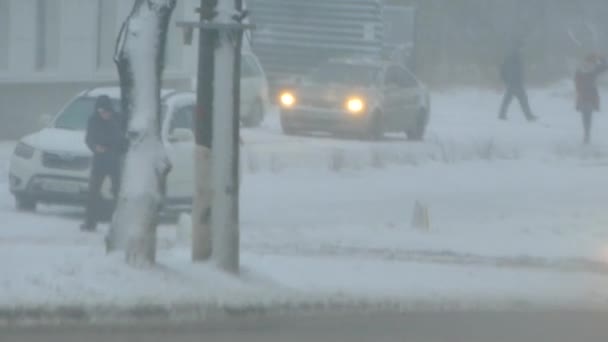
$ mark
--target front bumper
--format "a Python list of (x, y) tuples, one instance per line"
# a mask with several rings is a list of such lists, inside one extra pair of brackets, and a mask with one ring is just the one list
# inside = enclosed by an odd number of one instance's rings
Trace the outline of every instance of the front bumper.
[(90, 171), (89, 167), (80, 167), (74, 170), (60, 167), (55, 168), (47, 167), (43, 162), (43, 152), (37, 150), (32, 157), (27, 159), (14, 155), (11, 159), (9, 173), (10, 190), (14, 195), (23, 196), (42, 202), (56, 203), (75, 204), (85, 203), (88, 190), (88, 182)]
[[(9, 186), (11, 194), (34, 200), (41, 203), (67, 205), (82, 206), (87, 204), (90, 170), (72, 171), (45, 168), (39, 161), (39, 151), (32, 159), (25, 159), (13, 156), (11, 160), (9, 174)], [(164, 206), (168, 209), (178, 209), (191, 207), (192, 198), (166, 198)], [(106, 179), (102, 187), (102, 198), (108, 202), (112, 200), (110, 181)]]
[(85, 205), (88, 194), (88, 179), (84, 178), (50, 175), (36, 175), (30, 178), (28, 182), (11, 173), (9, 177), (10, 179), (11, 192), (15, 195), (33, 199), (39, 202), (57, 204), (80, 205)]
[(284, 128), (295, 130), (334, 132), (338, 131), (343, 132), (364, 132), (369, 125), (369, 114), (365, 112), (354, 114), (344, 110), (329, 109), (316, 107), (299, 106), (289, 109), (281, 108), (281, 121)]
[[(34, 200), (41, 203), (78, 206), (86, 206), (88, 197), (88, 179), (79, 178), (61, 177), (45, 175), (34, 176), (24, 188), (13, 187), (13, 184), (19, 181), (18, 177), (12, 174), (9, 176), (11, 185), (11, 192), (15, 195)], [(192, 208), (192, 198), (166, 198), (163, 203), (163, 208), (172, 211), (186, 211)], [(109, 203), (113, 201), (110, 194), (101, 192), (103, 200)]]

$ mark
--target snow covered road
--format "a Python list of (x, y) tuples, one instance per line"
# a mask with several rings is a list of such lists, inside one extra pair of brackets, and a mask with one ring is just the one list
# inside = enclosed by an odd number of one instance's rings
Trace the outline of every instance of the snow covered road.
[(45, 327), (10, 329), (2, 334), (3, 342), (116, 342), (123, 341), (174, 342), (196, 342), (205, 341), (228, 342), (307, 342), (311, 341), (352, 342), (385, 342), (406, 341), (427, 342), (450, 341), (485, 342), (519, 342), (523, 341), (546, 342), (605, 342), (608, 331), (605, 322), (606, 314), (573, 312), (561, 313), (523, 313), (519, 312), (499, 313), (458, 313), (448, 312), (444, 313), (410, 313), (406, 315), (390, 314), (360, 315), (317, 315), (313, 317), (268, 317), (252, 319), (239, 319), (188, 324), (161, 323), (152, 325), (112, 326), (93, 327), (89, 326)]
[[(530, 125), (515, 111), (508, 122), (496, 121), (497, 94), (470, 90), (437, 94), (434, 98), (434, 115), (426, 143), (411, 143), (396, 135), (378, 143), (331, 139), (327, 137), (284, 137), (272, 116), (263, 128), (243, 131), (247, 148), (242, 200), (242, 239), (244, 275), (239, 280), (220, 274), (208, 265), (190, 265), (188, 249), (177, 241), (173, 224), (162, 226), (159, 242), (159, 269), (135, 271), (123, 265), (119, 257), (104, 255), (103, 232), (88, 235), (77, 231), (83, 209), (42, 206), (36, 214), (17, 213), (7, 190), (6, 169), (13, 142), (0, 144), (0, 220), (0, 268), (0, 306), (88, 305), (153, 303), (171, 305), (184, 302), (247, 304), (290, 301), (294, 298), (359, 298), (404, 301), (518, 302), (563, 305), (604, 306), (608, 299), (608, 137), (608, 119), (598, 115), (595, 144), (586, 148), (580, 145), (580, 120), (571, 108), (569, 94), (559, 87), (530, 94), (541, 121)], [(429, 206), (430, 231), (411, 229), (412, 209), (417, 200)]]

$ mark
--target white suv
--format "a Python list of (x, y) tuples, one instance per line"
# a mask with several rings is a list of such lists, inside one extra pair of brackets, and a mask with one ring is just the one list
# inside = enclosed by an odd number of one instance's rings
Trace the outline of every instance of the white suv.
[[(120, 88), (98, 88), (81, 93), (68, 103), (66, 107), (55, 116), (47, 127), (36, 133), (26, 136), (18, 142), (10, 163), (10, 191), (15, 197), (18, 210), (35, 211), (37, 203), (84, 205), (86, 201), (92, 155), (85, 143), (85, 133), (89, 117), (93, 112), (97, 96), (106, 95), (110, 97), (116, 110), (120, 108)], [(170, 208), (189, 207), (192, 200), (194, 184), (194, 166), (193, 162), (194, 150), (193, 117), (196, 101), (194, 93), (162, 90), (162, 138), (173, 166), (168, 178), (166, 206)], [(109, 200), (111, 196), (108, 181), (102, 188), (102, 196)]]
[(269, 87), (267, 77), (257, 57), (253, 53), (247, 52), (242, 53), (241, 68), (241, 120), (244, 127), (257, 127), (263, 122), (265, 115), (268, 110), (270, 105), (269, 92)]
[[(241, 65), (241, 122), (243, 126), (248, 128), (257, 127), (264, 121), (265, 115), (268, 111), (271, 105), (269, 95), (269, 87), (267, 77), (256, 55), (249, 51), (242, 52)], [(192, 80), (192, 89), (196, 89), (197, 86), (195, 77)]]

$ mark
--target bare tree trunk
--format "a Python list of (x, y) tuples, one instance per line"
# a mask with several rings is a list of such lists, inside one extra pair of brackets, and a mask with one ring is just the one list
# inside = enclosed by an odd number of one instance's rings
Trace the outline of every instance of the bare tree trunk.
[(158, 217), (165, 191), (166, 177), (170, 169), (170, 163), (161, 139), (161, 109), (160, 98), (166, 41), (169, 22), (177, 0), (136, 0), (130, 14), (123, 25), (117, 44), (115, 58), (120, 78), (123, 115), (126, 115), (127, 134), (129, 142), (129, 147), (124, 163), (120, 193), (115, 214), (112, 221), (110, 231), (106, 239), (106, 247), (109, 252), (117, 250), (125, 251), (127, 263), (136, 266), (152, 265), (155, 261), (156, 241), (156, 229)]

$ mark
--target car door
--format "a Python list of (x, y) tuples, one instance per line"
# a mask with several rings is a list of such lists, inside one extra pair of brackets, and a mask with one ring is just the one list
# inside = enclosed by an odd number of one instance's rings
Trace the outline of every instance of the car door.
[(167, 150), (172, 164), (172, 168), (167, 180), (167, 197), (170, 202), (176, 202), (185, 204), (189, 204), (194, 194), (194, 151), (195, 145), (193, 129), (193, 125), (195, 105), (191, 103), (178, 105), (174, 108), (168, 121), (167, 141)]
[(401, 106), (403, 107), (402, 114), (403, 115), (407, 125), (413, 124), (418, 119), (417, 115), (420, 107), (420, 84), (416, 77), (410, 72), (406, 68), (399, 67), (402, 80), (403, 90), (403, 94)]
[(249, 115), (251, 108), (257, 99), (260, 86), (259, 84), (260, 80), (260, 73), (257, 64), (250, 55), (245, 54), (242, 56), (241, 71), (241, 117)]
[(408, 125), (415, 116), (418, 105), (418, 82), (416, 78), (404, 68), (396, 65), (388, 68), (388, 73), (387, 77), (390, 82), (387, 82), (387, 86), (389, 86), (390, 102), (391, 107), (390, 114), (387, 120), (389, 127), (395, 131), (399, 131)]
[(403, 85), (405, 92), (405, 105), (409, 111), (416, 111), (420, 105), (419, 101), (420, 91), (420, 86), (419, 82), (413, 74), (406, 69), (400, 67), (401, 77), (403, 81)]
[(399, 68), (395, 66), (389, 66), (385, 72), (383, 94), (384, 92), (384, 121), (387, 129), (402, 124), (403, 116), (402, 110), (404, 101), (403, 99), (404, 93), (403, 80)]

